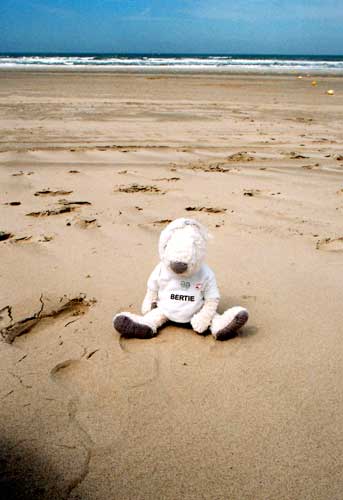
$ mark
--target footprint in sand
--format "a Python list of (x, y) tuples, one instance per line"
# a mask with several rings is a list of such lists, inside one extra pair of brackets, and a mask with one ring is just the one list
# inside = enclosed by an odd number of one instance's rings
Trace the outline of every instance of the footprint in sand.
[(343, 237), (338, 237), (340, 238), (325, 238), (321, 240), (319, 240), (316, 244), (316, 249), (321, 250), (333, 252), (343, 252)]
[(0, 339), (9, 344), (13, 343), (17, 337), (31, 332), (37, 324), (46, 319), (53, 320), (60, 317), (69, 316), (81, 316), (96, 302), (94, 299), (90, 300), (86, 300), (86, 296), (82, 294), (73, 298), (63, 297), (54, 305), (43, 300), (43, 294), (40, 298), (40, 306), (38, 310), (21, 319), (14, 321), (11, 306), (7, 306), (1, 310), (7, 310), (8, 312), (7, 324), (0, 329)]

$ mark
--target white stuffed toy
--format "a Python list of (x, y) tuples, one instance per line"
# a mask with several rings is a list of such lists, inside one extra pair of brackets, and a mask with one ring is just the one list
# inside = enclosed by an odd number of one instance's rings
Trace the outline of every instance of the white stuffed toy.
[(184, 218), (179, 218), (170, 223), (160, 234), (159, 245), (160, 262), (153, 271), (148, 280), (146, 293), (142, 306), (142, 315), (138, 315), (128, 312), (122, 312), (113, 317), (113, 324), (115, 328), (123, 337), (148, 338), (154, 337), (161, 326), (168, 321), (184, 324), (190, 323), (194, 331), (199, 334), (205, 334), (209, 328), (215, 340), (225, 340), (234, 336), (238, 329), (242, 327), (248, 320), (248, 312), (245, 308), (237, 306), (227, 310), (221, 315), (217, 313), (217, 309), (220, 297), (214, 273), (204, 262), (208, 237), (206, 229), (196, 220)]

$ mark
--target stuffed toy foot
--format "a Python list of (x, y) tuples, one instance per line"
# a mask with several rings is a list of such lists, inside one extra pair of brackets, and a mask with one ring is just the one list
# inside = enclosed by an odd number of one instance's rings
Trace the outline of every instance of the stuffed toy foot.
[(148, 339), (153, 337), (157, 334), (152, 327), (147, 324), (142, 323), (140, 317), (129, 313), (121, 313), (113, 318), (113, 325), (116, 330), (120, 333), (122, 337), (129, 338), (135, 338)]
[[(236, 306), (230, 309), (225, 312), (221, 315), (216, 315), (213, 319), (211, 328), (212, 334), (216, 340), (226, 340), (234, 337), (236, 333), (247, 321), (249, 316), (247, 310), (241, 307)], [(224, 326), (225, 322), (227, 324)]]

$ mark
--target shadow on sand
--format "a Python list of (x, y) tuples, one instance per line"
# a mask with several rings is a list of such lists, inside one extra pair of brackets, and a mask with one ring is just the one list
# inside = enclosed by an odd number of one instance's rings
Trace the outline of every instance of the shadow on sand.
[(56, 471), (46, 458), (43, 453), (36, 450), (33, 446), (29, 446), (23, 441), (16, 443), (12, 442), (4, 437), (0, 437), (0, 500), (60, 500), (68, 497), (70, 490), (63, 480), (60, 471)]

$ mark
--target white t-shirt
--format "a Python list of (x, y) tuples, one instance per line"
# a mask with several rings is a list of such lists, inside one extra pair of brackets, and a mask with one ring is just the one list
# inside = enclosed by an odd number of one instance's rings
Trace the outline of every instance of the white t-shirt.
[(220, 297), (214, 273), (207, 265), (203, 264), (197, 273), (190, 277), (180, 277), (168, 270), (161, 261), (155, 268), (149, 278), (147, 283), (148, 289), (158, 293), (158, 298), (157, 305), (165, 315), (172, 321), (182, 323), (186, 323), (190, 321), (193, 315), (199, 311), (203, 305), (205, 300), (212, 299), (219, 299)]

